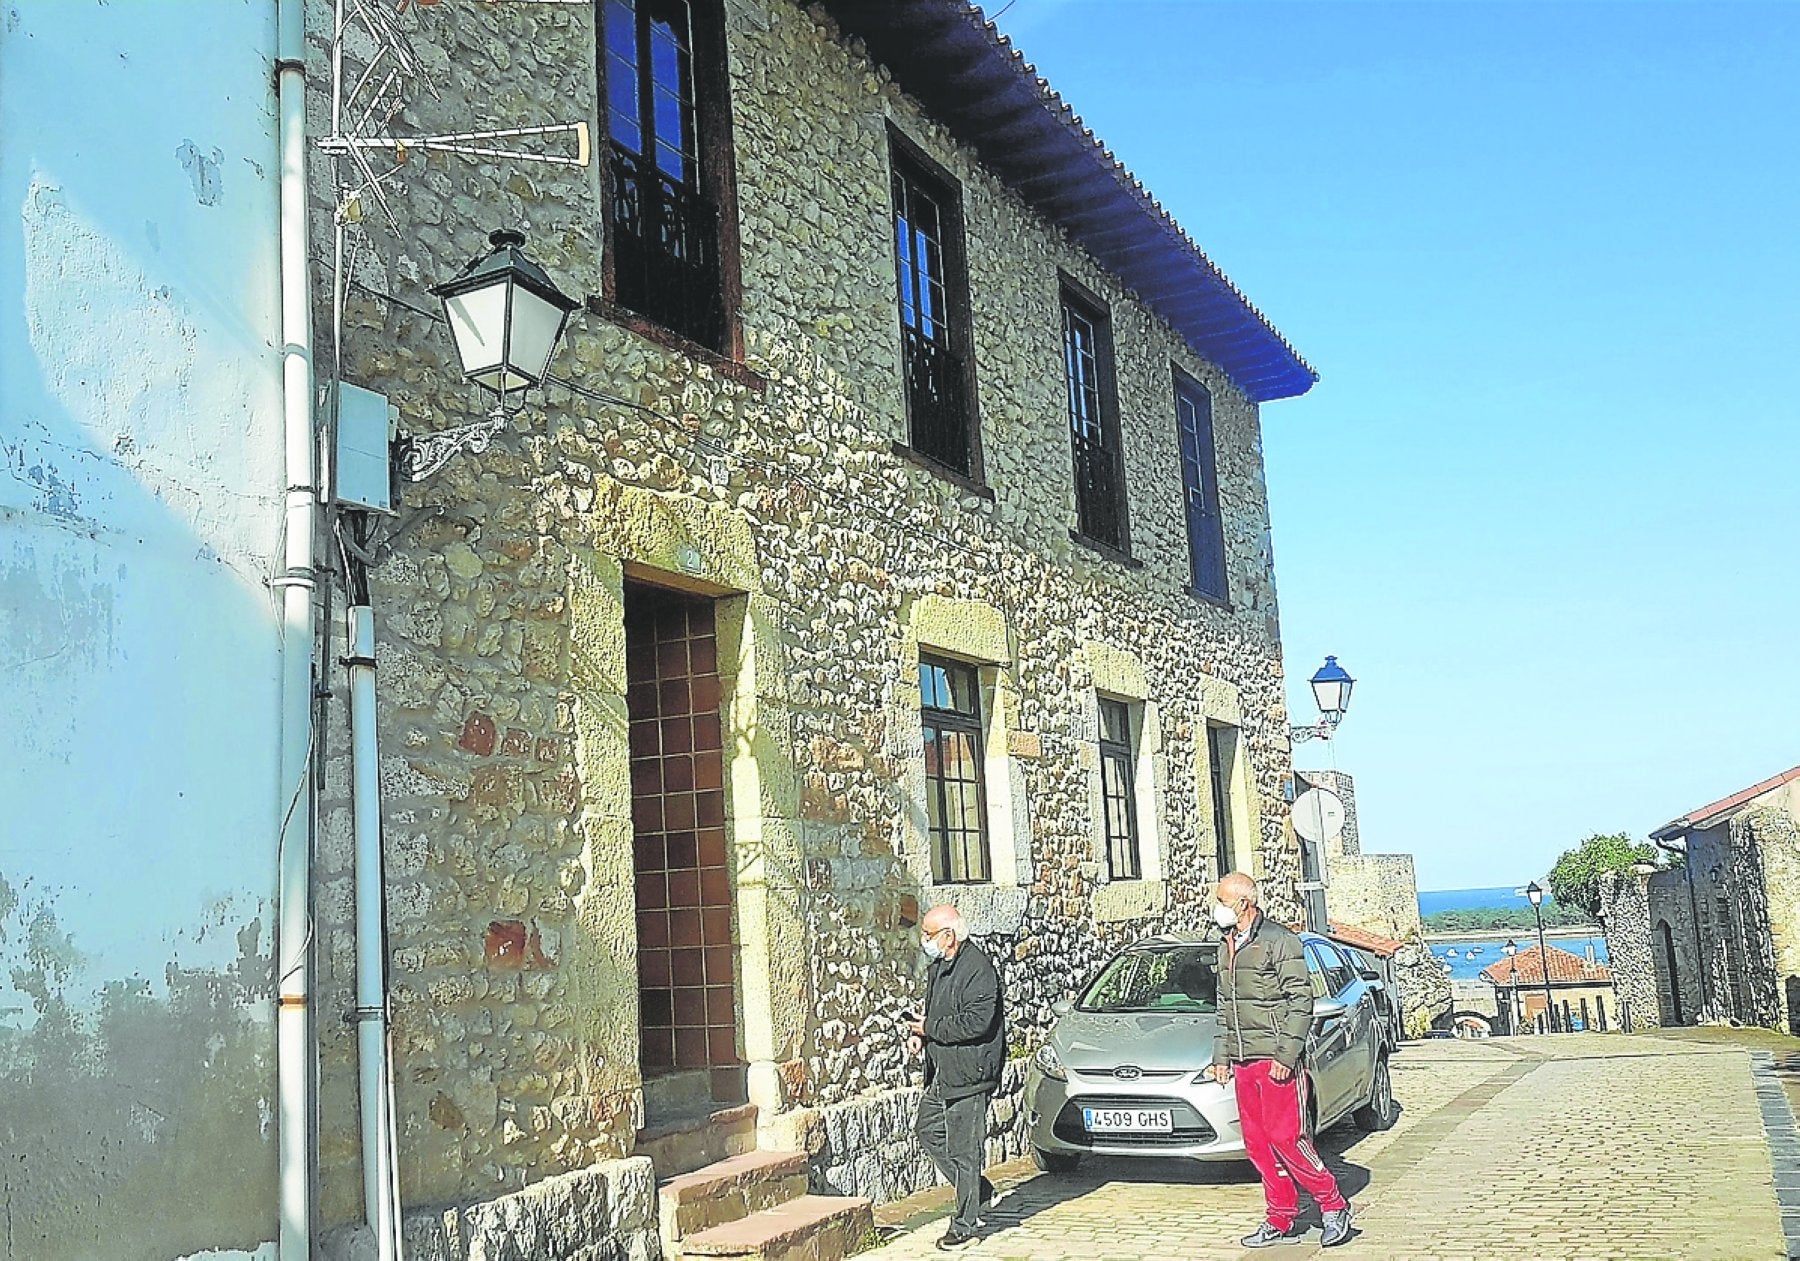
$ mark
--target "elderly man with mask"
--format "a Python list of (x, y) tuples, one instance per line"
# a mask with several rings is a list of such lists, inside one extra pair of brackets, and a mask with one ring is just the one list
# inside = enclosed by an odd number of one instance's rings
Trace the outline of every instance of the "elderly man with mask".
[(1257, 886), (1250, 876), (1235, 871), (1218, 882), (1211, 911), (1224, 939), (1218, 975), (1218, 1032), (1215, 1039), (1213, 1077), (1221, 1084), (1233, 1081), (1245, 1151), (1260, 1175), (1266, 1206), (1265, 1221), (1240, 1243), (1253, 1249), (1298, 1241), (1304, 1233), (1294, 1229), (1299, 1206), (1296, 1182), (1316, 1200), (1323, 1216), (1323, 1247), (1339, 1246), (1350, 1238), (1352, 1210), (1300, 1123), (1305, 1079), (1300, 1068), (1312, 1019), (1313, 991), (1300, 938), (1259, 911)]
[(985, 952), (969, 939), (969, 928), (955, 907), (941, 904), (928, 911), (921, 924), (922, 947), (929, 960), (924, 1014), (910, 1022), (909, 1054), (924, 1054), (924, 1087), (915, 1130), (927, 1154), (956, 1192), (956, 1211), (937, 1247), (948, 1250), (976, 1240), (982, 1202), (992, 1196), (991, 1186), (982, 1175), (989, 1100), (998, 1086), (1006, 1055), (1003, 994), (998, 973)]

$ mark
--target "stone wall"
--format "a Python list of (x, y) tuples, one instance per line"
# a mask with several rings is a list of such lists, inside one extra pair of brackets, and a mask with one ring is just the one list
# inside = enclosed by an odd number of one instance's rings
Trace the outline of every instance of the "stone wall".
[[(655, 1177), (649, 1158), (635, 1157), (593, 1165), (575, 1172), (546, 1178), (523, 1190), (471, 1205), (407, 1213), (402, 1222), (402, 1245), (407, 1261), (533, 1261), (552, 1257), (568, 1261), (660, 1261), (663, 1251), (659, 1230)], [(320, 1242), (323, 1261), (375, 1261), (379, 1254), (370, 1231), (361, 1223), (332, 1231)]]
[(1363, 854), (1330, 859), (1328, 905), (1332, 920), (1404, 941), (1422, 932), (1414, 860), (1410, 854)]
[(1731, 846), (1739, 896), (1732, 899), (1744, 968), (1745, 1020), (1800, 1033), (1800, 829), (1793, 812), (1795, 789), (1790, 785), (1770, 799), (1755, 805), (1730, 822)]
[(1395, 965), (1402, 997), (1402, 1024), (1405, 1037), (1418, 1037), (1438, 1023), (1441, 1018), (1452, 1009), (1452, 988), (1447, 967), (1434, 957), (1421, 933), (1413, 933), (1395, 955)]
[(1649, 884), (1654, 870), (1643, 867), (1606, 876), (1600, 883), (1601, 917), (1613, 979), (1619, 1026), (1627, 1031), (1661, 1025), (1664, 1003), (1659, 1000), (1658, 965), (1652, 949)]
[[(534, 399), (505, 435), (404, 493), (399, 530), (376, 570), (396, 1087), (404, 1200), (466, 1204), (628, 1152), (641, 1121), (622, 606), (628, 577), (718, 596), (742, 1054), (764, 1113), (845, 1107), (877, 1113), (891, 1142), (913, 1081), (892, 1014), (920, 994), (916, 915), (935, 900), (957, 900), (1002, 966), (1016, 1051), (1037, 1044), (1051, 1011), (1120, 944), (1146, 932), (1201, 926), (1213, 847), (1205, 801), (1207, 722), (1241, 729), (1232, 813), (1274, 915), (1295, 919), (1295, 853), (1281, 792), (1289, 761), (1257, 407), (1086, 257), (981, 168), (828, 23), (782, 0), (729, 0), (727, 14), (743, 276), (744, 361), (730, 363), (597, 315), (577, 316), (554, 368), (579, 386)], [(570, 293), (601, 292), (596, 172), (423, 157), (393, 189), (400, 232), (363, 213), (340, 364), (345, 379), (387, 393), (410, 430), (465, 424), (480, 406), (450, 368), (448, 338), (419, 313), (426, 284), (458, 272), (496, 221), (529, 229), (531, 252)], [(895, 332), (887, 128), (892, 122), (962, 181), (988, 498), (896, 455), (907, 428)], [(421, 131), (534, 124), (592, 106), (595, 40), (589, 6), (413, 6), (405, 18), (442, 97), (410, 102), (405, 122)], [(923, 844), (917, 655), (950, 651), (982, 666), (995, 879), (989, 886), (933, 887)], [(1111, 303), (1135, 569), (1076, 544), (1057, 305), (1062, 271)], [(353, 976), (346, 769), (332, 764), (324, 805), (318, 921), (325, 1218), (340, 1223), (358, 1212), (353, 1037), (342, 1021)], [(1109, 884), (1093, 799), (1095, 691), (1139, 700), (1156, 847), (1143, 881)], [(1174, 363), (1212, 391), (1232, 607), (1190, 597), (1169, 378)], [(908, 1185), (907, 1160), (873, 1164), (827, 1121), (819, 1183), (873, 1193)], [(333, 205), (321, 184), (314, 222), (328, 229)], [(312, 5), (315, 38), (329, 6)]]

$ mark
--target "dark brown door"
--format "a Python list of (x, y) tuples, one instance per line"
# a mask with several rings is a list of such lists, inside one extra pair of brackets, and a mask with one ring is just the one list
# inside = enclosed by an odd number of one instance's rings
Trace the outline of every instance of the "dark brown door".
[(646, 1076), (736, 1066), (735, 946), (724, 815), (721, 692), (713, 601), (635, 584), (626, 586), (625, 610), (641, 1025), (641, 1065)]

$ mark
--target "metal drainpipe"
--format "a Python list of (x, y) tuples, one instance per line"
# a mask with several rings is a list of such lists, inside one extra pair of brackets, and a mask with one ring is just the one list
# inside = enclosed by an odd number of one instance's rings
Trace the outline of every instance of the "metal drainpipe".
[(382, 1261), (400, 1257), (397, 1185), (389, 1056), (389, 1014), (387, 1005), (383, 858), (376, 708), (376, 669), (374, 620), (364, 564), (353, 562), (348, 610), (348, 651), (345, 661), (349, 671), (354, 845), (354, 899), (356, 930), (356, 1007), (353, 1013), (357, 1031), (361, 1132), (365, 1217)]
[[(1693, 864), (1688, 839), (1684, 834), (1680, 847), (1653, 836), (1652, 841), (1660, 848), (1672, 855), (1678, 853), (1682, 855), (1689, 897), (1691, 925), (1696, 948), (1695, 969), (1698, 975), (1702, 1002), (1699, 1015), (1704, 1019), (1713, 1007), (1708, 974), (1709, 968), (1701, 935), (1693, 873)], [(1679, 978), (1671, 977), (1672, 986)]]
[(278, 843), (277, 1013), (276, 1018), (279, 1255), (282, 1261), (308, 1261), (312, 1253), (313, 1184), (310, 1133), (313, 1110), (310, 992), (310, 911), (315, 793), (310, 771), (317, 644), (314, 610), (315, 550), (318, 510), (312, 400), (313, 382), (311, 293), (308, 258), (303, 0), (277, 0), (275, 69), (278, 112), (280, 329), (282, 366), (284, 458), (284, 570), (279, 578), (281, 643), (280, 813)]

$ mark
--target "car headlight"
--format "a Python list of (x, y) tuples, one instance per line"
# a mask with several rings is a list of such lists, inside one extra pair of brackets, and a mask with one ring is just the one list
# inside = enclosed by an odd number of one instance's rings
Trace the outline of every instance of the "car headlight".
[(1066, 1071), (1052, 1042), (1044, 1042), (1034, 1056), (1034, 1064), (1045, 1076), (1058, 1080), (1066, 1080)]

